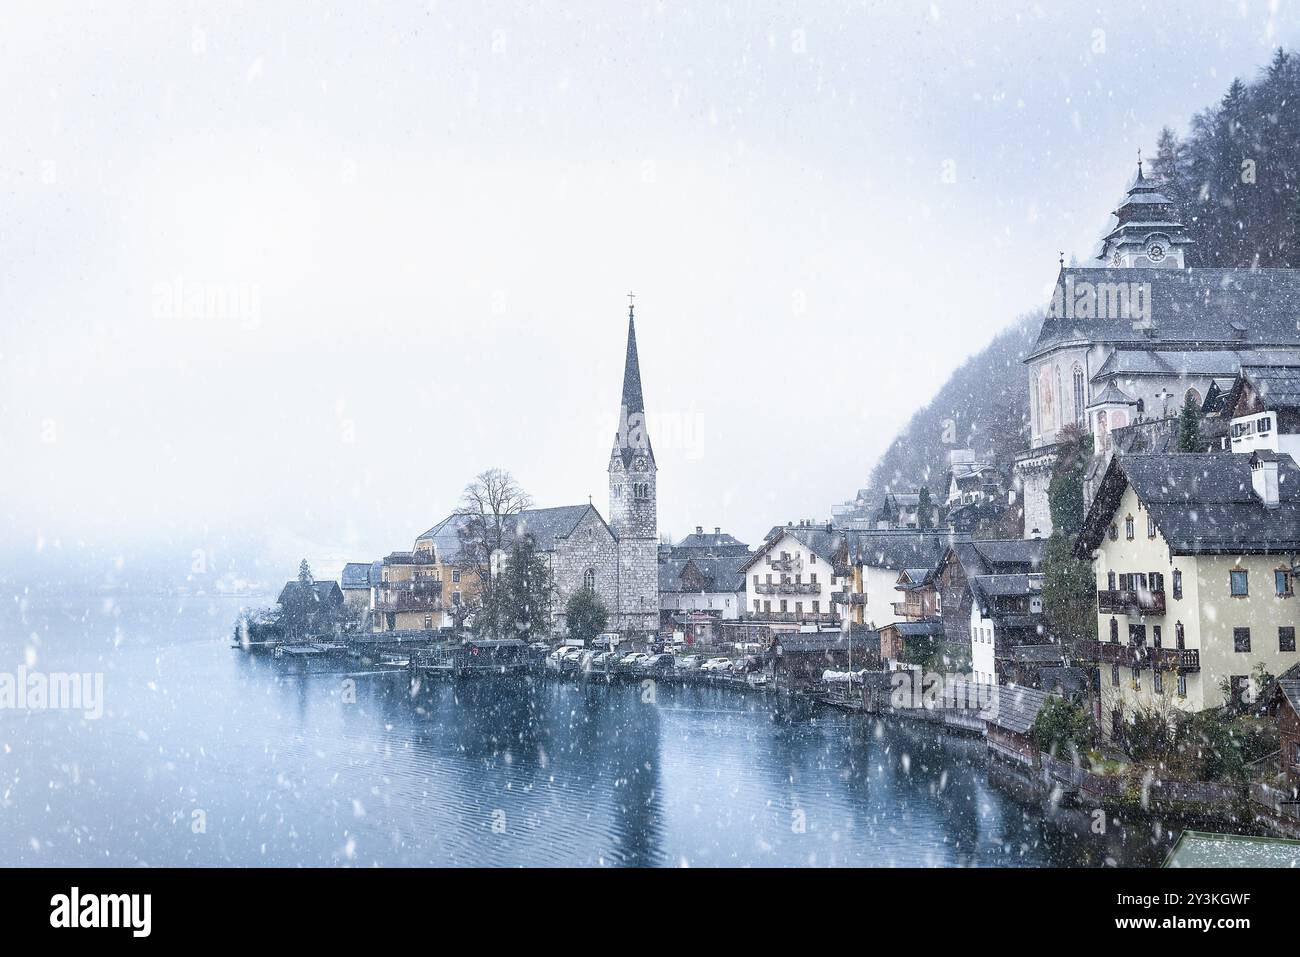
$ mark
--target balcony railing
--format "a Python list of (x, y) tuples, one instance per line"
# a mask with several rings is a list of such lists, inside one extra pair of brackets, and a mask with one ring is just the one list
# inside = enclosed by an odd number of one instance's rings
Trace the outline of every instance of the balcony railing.
[(819, 594), (821, 585), (815, 583), (778, 582), (776, 583), (764, 583), (754, 586), (757, 594)]
[(837, 604), (846, 605), (865, 605), (865, 595), (861, 593), (853, 593), (845, 591), (836, 591), (831, 594), (831, 600)]
[(1165, 595), (1164, 591), (1132, 590), (1098, 590), (1098, 610), (1100, 614), (1130, 615), (1164, 615), (1166, 611)]
[(802, 564), (798, 558), (787, 558), (781, 559), (769, 559), (768, 566), (778, 571), (785, 572), (792, 572), (801, 570)]
[(916, 602), (895, 602), (891, 604), (894, 615), (909, 618), (918, 618), (925, 617), (926, 611), (922, 603)]
[(382, 583), (377, 588), (375, 605), (377, 611), (388, 612), (438, 612), (442, 610), (442, 582), (426, 578)]
[(440, 613), (443, 609), (441, 599), (437, 597), (427, 597), (408, 595), (385, 599), (381, 598), (376, 600), (375, 610), (379, 612), (409, 612)]
[(750, 611), (747, 616), (747, 622), (786, 622), (809, 623), (837, 623), (841, 620), (838, 615), (831, 613), (766, 612), (760, 611)]
[(1159, 667), (1163, 669), (1175, 668), (1182, 672), (1200, 672), (1199, 649), (1172, 649), (1116, 642), (1088, 642), (1084, 648), (1084, 654), (1090, 660), (1108, 664), (1118, 664), (1130, 667)]
[(385, 592), (397, 594), (441, 595), (443, 584), (440, 580), (428, 578), (419, 578), (415, 579), (382, 582), (377, 586), (381, 593)]

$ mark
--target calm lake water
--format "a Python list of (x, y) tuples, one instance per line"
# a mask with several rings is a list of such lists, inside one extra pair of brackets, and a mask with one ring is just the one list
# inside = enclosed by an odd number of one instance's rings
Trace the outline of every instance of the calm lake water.
[(762, 699), (714, 689), (660, 687), (652, 704), (635, 685), (581, 686), (547, 680), (432, 681), (413, 691), (405, 670), (363, 669), (350, 660), (304, 663), (248, 655), (228, 647), (237, 599), (132, 597), (16, 602), (0, 617), (0, 671), (13, 672), (34, 654), (33, 671), (103, 671), (106, 713), (96, 721), (72, 712), (0, 712), (0, 861), (9, 865), (568, 865), (1143, 866), (1160, 863), (1172, 837), (1147, 818), (1092, 835), (1083, 812), (1056, 810), (987, 763), (982, 741), (939, 734), (933, 728), (832, 713), (794, 725), (773, 723)]

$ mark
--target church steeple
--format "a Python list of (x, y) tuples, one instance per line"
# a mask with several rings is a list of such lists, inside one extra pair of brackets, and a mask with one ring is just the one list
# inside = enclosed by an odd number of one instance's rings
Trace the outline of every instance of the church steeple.
[[(630, 300), (629, 307), (627, 340), (622, 393), (614, 451), (622, 457), (625, 468), (629, 466), (637, 450), (644, 452), (652, 464), (654, 457), (645, 423), (645, 410), (636, 339), (634, 307)], [(634, 294), (629, 293), (629, 301)]]
[(654, 634), (659, 622), (658, 580), (657, 469), (646, 426), (646, 416), (636, 338), (634, 309), (630, 303), (623, 383), (617, 431), (609, 462), (610, 526), (618, 540), (619, 600), (615, 618), (616, 628), (636, 634)]
[(1133, 267), (1184, 268), (1184, 248), (1195, 243), (1180, 220), (1174, 201), (1162, 194), (1156, 184), (1145, 177), (1139, 151), (1137, 174), (1122, 204), (1114, 211), (1115, 225), (1103, 239), (1097, 258), (1103, 264), (1114, 268)]

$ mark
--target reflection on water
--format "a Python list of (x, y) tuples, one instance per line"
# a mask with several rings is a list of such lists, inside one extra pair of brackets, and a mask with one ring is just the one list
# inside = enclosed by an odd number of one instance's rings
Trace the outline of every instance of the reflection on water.
[(1147, 865), (1159, 862), (1170, 836), (1147, 820), (1093, 834), (1083, 812), (1055, 810), (1013, 776), (989, 770), (982, 741), (939, 734), (931, 727), (826, 714), (806, 723), (774, 724), (762, 700), (715, 689), (660, 687), (650, 704), (636, 685), (572, 684), (521, 678), (411, 684), (405, 670), (362, 668), (350, 661), (286, 661), (245, 655), (226, 646), (237, 605), (228, 600), (135, 600), (127, 606), (13, 609), (3, 623), (5, 670), (14, 671), (31, 645), (43, 670), (105, 671), (106, 716), (92, 723), (71, 712), (0, 713), (0, 851), (6, 864), (426, 865), (797, 865), (918, 866)]

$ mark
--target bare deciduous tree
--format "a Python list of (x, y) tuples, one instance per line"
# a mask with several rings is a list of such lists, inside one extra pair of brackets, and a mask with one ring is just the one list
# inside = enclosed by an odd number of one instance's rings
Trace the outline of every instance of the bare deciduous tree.
[[(459, 633), (465, 618), (472, 611), (476, 618), (475, 629), (485, 633), (495, 632), (500, 624), (502, 596), (496, 594), (491, 566), (492, 556), (510, 546), (513, 536), (509, 530), (510, 517), (518, 514), (531, 506), (531, 500), (506, 469), (492, 468), (480, 473), (464, 488), (456, 513), (465, 519), (459, 523), (458, 533), (466, 563), (473, 566), (480, 582), (470, 606), (463, 607), (454, 625)], [(477, 621), (484, 614), (493, 621)]]
[(510, 473), (504, 469), (492, 468), (478, 474), (465, 488), (456, 512), (468, 520), (460, 524), (459, 534), (467, 557), (480, 568), (480, 576), (486, 579), (492, 554), (509, 544), (507, 528), (510, 517), (532, 506), (531, 498), (518, 484)]

